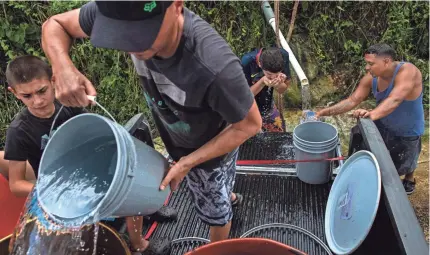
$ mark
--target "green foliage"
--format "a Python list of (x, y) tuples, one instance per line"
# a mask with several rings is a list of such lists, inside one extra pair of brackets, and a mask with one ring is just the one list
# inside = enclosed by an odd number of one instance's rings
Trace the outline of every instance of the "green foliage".
[[(97, 88), (99, 102), (109, 110), (120, 123), (124, 123), (135, 114), (143, 112), (149, 115), (146, 103), (143, 99), (142, 93), (134, 67), (128, 54), (117, 51), (94, 48), (88, 40), (77, 40), (71, 50), (71, 57), (77, 68), (88, 77)], [(9, 61), (17, 56), (28, 54), (32, 54), (46, 59), (40, 45), (41, 24), (50, 16), (80, 7), (86, 1), (55, 1), (50, 3), (40, 2), (4, 2), (0, 4), (4, 12), (0, 12), (0, 44), (2, 49), (0, 53), (0, 75), (2, 86), (6, 87), (4, 72)], [(14, 116), (23, 106), (5, 89), (0, 96), (0, 149), (4, 143), (4, 136), (8, 125)], [(95, 106), (90, 110), (105, 115), (102, 110)]]
[[(299, 6), (292, 39), (293, 48), (299, 60), (303, 60), (300, 55), (305, 54), (307, 65), (306, 73), (311, 70), (315, 80), (322, 76), (332, 76), (338, 92), (331, 100), (336, 100), (350, 94), (364, 71), (363, 51), (373, 43), (384, 41), (392, 45), (398, 53), (400, 59), (412, 62), (420, 68), (425, 82), (425, 103), (428, 108), (428, 80), (429, 34), (428, 30), (429, 8), (427, 2), (354, 2), (342, 1), (338, 2), (302, 1)], [(88, 40), (77, 40), (70, 53), (77, 68), (89, 78), (97, 88), (99, 101), (122, 123), (138, 112), (148, 113), (134, 68), (128, 55), (114, 50), (95, 49)], [(5, 86), (4, 73), (7, 63), (12, 59), (25, 53), (45, 57), (40, 45), (41, 24), (50, 16), (77, 8), (87, 1), (12, 1), (0, 3), (0, 83)], [(210, 23), (230, 45), (238, 57), (255, 48), (275, 44), (274, 32), (265, 22), (258, 2), (228, 1), (187, 1), (186, 6)], [(0, 95), (0, 148), (3, 143), (5, 131), (12, 118), (23, 107), (5, 89)], [(286, 36), (293, 5), (292, 1), (283, 1), (280, 5), (281, 29)], [(285, 101), (289, 106), (300, 107), (300, 89), (293, 84)], [(93, 110), (102, 114), (99, 108)]]
[(296, 23), (295, 33), (302, 34), (308, 39), (315, 58), (315, 62), (319, 64), (320, 75), (333, 75), (336, 85), (340, 90), (340, 94), (336, 94), (333, 99), (335, 100), (351, 93), (364, 73), (363, 53), (370, 45), (380, 42), (388, 43), (395, 49), (398, 55), (398, 60), (408, 61), (416, 65), (422, 73), (425, 87), (424, 96), (425, 108), (429, 108), (429, 61), (429, 3), (408, 1), (374, 2), (360, 2), (342, 1), (340, 2), (301, 2), (301, 6)]
[(205, 1), (201, 2), (195, 1), (186, 2), (188, 8), (193, 11), (213, 26), (224, 39), (228, 42), (232, 49), (239, 57), (251, 50), (255, 48), (261, 47), (267, 43), (266, 39), (263, 35), (266, 30), (266, 25), (260, 9), (260, 5), (256, 2), (230, 1)]

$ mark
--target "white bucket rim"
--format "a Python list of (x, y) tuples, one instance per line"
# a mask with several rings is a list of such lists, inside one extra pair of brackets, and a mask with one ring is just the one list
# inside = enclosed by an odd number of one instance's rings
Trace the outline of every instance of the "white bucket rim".
[[(321, 144), (330, 142), (330, 141), (339, 137), (339, 134), (338, 129), (334, 126), (328, 123), (319, 121), (312, 121), (308, 122), (304, 122), (296, 126), (293, 130), (293, 139), (296, 138), (298, 138), (296, 139), (311, 144)], [(296, 135), (296, 131), (299, 127), (300, 128), (305, 125), (315, 125), (315, 123), (325, 125), (330, 127), (334, 129), (336, 135), (332, 138), (325, 141), (317, 142), (308, 141), (303, 139)], [(309, 124), (310, 123), (312, 124)]]
[(321, 148), (312, 148), (312, 150), (309, 149), (311, 148), (306, 148), (299, 145), (299, 147), (296, 141), (293, 141), (293, 144), (295, 148), (307, 153), (316, 154), (324, 153), (329, 152), (335, 149), (340, 145), (338, 143), (334, 143), (333, 145)]

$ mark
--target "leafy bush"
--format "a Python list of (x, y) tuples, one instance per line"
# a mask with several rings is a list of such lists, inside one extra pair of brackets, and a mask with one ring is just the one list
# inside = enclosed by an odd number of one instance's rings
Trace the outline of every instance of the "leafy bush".
[[(339, 91), (332, 100), (339, 99), (350, 93), (363, 71), (364, 63), (362, 59), (363, 51), (373, 43), (384, 41), (391, 44), (397, 51), (401, 59), (410, 61), (418, 66), (422, 72), (425, 83), (425, 104), (428, 109), (428, 90), (428, 70), (429, 42), (428, 21), (429, 5), (425, 2), (310, 2), (304, 1), (300, 3), (291, 44), (300, 41), (293, 49), (298, 52), (302, 51), (301, 44), (306, 52), (316, 74), (315, 79), (323, 75), (331, 75), (335, 77), (335, 85), (339, 87)], [(123, 123), (136, 113), (143, 112), (149, 116), (131, 60), (127, 54), (112, 50), (95, 49), (88, 40), (77, 40), (71, 51), (72, 58), (78, 69), (86, 75), (97, 86), (99, 102), (109, 110), (117, 120)], [(85, 1), (20, 1), (0, 2), (0, 83), (5, 85), (4, 73), (7, 63), (16, 56), (30, 54), (45, 57), (40, 47), (40, 27), (48, 17), (81, 6)], [(212, 25), (227, 41), (238, 56), (263, 45), (273, 45), (275, 41), (273, 30), (267, 25), (261, 12), (259, 2), (225, 1), (190, 1), (185, 4)], [(12, 118), (23, 107), (5, 90), (0, 95), (0, 148), (3, 144), (5, 131)], [(280, 20), (283, 33), (287, 34), (293, 3), (285, 1), (280, 5), (281, 15)], [(291, 106), (300, 107), (298, 87), (289, 93), (291, 100), (285, 99)], [(103, 114), (98, 108), (92, 110)]]

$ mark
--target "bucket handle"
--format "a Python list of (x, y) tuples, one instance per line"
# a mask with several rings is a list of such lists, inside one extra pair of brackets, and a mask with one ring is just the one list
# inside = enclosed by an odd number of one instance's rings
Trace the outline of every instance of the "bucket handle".
[[(87, 95), (87, 98), (91, 101), (93, 102), (103, 110), (116, 124), (117, 122), (113, 116), (107, 111), (105, 107), (104, 107), (99, 103), (96, 101), (96, 97), (94, 96)], [(50, 129), (49, 136), (47, 137), (51, 138), (52, 134), (52, 131), (58, 117), (62, 110), (64, 106), (62, 104), (59, 110), (54, 119)]]

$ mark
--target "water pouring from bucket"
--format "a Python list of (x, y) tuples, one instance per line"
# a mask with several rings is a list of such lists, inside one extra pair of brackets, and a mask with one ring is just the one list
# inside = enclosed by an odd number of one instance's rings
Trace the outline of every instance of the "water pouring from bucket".
[(108, 217), (117, 217), (152, 214), (162, 207), (170, 191), (168, 187), (161, 192), (158, 188), (169, 167), (167, 160), (159, 153), (149, 146), (129, 134), (123, 126), (105, 117), (91, 113), (86, 113), (71, 118), (58, 128), (50, 139), (43, 153), (39, 170), (40, 174), (37, 183), (38, 200), (42, 208), (51, 218), (65, 226), (76, 226), (84, 224), (91, 224)]
[(70, 228), (58, 225), (47, 216), (40, 207), (37, 198), (36, 187), (30, 194), (26, 202), (25, 209), (22, 214), (15, 233), (7, 238), (0, 240), (0, 254), (8, 255), (10, 250), (10, 254), (17, 255), (39, 254), (60, 255), (84, 254), (125, 255), (130, 254), (127, 245), (117, 232), (108, 226), (101, 223), (81, 226), (77, 228)]

